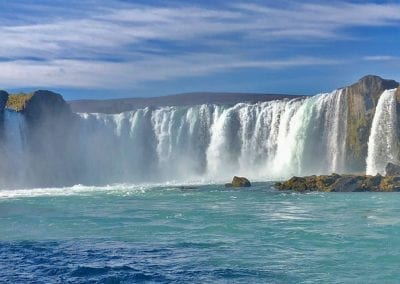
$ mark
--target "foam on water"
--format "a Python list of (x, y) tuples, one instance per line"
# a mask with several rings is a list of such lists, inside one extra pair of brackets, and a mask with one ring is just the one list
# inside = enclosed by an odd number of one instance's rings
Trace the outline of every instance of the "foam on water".
[(146, 186), (142, 186), (122, 184), (117, 185), (97, 186), (89, 186), (77, 185), (70, 187), (44, 188), (15, 189), (4, 190), (0, 190), (0, 199), (19, 198), (24, 198), (44, 196), (67, 196), (74, 195), (95, 193), (102, 192), (113, 192), (117, 191), (122, 192), (143, 192), (147, 189), (151, 188), (151, 185)]
[(32, 198), (18, 198), (0, 199), (0, 268), (0, 283), (134, 283), (138, 282), (177, 283), (366, 283), (398, 283), (398, 267), (394, 264), (399, 261), (400, 219), (396, 194), (368, 193), (306, 194), (277, 192), (271, 188), (272, 183), (261, 183), (249, 189), (225, 190), (223, 185), (209, 185), (183, 192), (169, 187), (146, 189), (143, 194), (106, 194), (111, 190), (118, 192), (117, 188), (104, 187), (105, 192), (52, 197), (45, 195)]

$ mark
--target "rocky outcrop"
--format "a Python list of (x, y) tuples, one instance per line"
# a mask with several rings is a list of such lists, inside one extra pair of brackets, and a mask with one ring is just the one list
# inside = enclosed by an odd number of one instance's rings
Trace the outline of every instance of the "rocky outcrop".
[[(353, 171), (360, 171), (365, 169), (365, 161), (368, 149), (368, 142), (372, 121), (377, 103), (380, 96), (385, 90), (392, 89), (399, 87), (399, 83), (393, 80), (389, 80), (383, 79), (377, 76), (369, 75), (362, 78), (356, 83), (343, 89), (343, 91), (347, 98), (348, 111), (347, 122), (347, 160), (348, 170)], [(400, 98), (400, 92), (398, 97)]]
[(0, 113), (2, 113), (3, 112), (8, 100), (9, 95), (6, 91), (0, 90)]
[(232, 182), (230, 183), (225, 184), (226, 187), (250, 187), (251, 185), (250, 181), (247, 178), (243, 177), (234, 176)]
[(400, 166), (392, 163), (388, 163), (385, 168), (386, 175), (389, 176), (400, 176)]
[[(79, 138), (77, 128), (78, 127), (76, 115), (71, 111), (69, 106), (64, 100), (62, 96), (56, 93), (41, 90), (34, 92), (31, 98), (25, 102), (25, 106), (21, 111), (25, 118), (26, 124), (25, 138), (28, 142), (27, 145), (31, 161), (27, 161), (35, 169), (28, 178), (33, 186), (42, 186), (51, 187), (59, 184), (68, 185), (72, 184), (73, 178), (79, 175), (80, 164), (79, 155), (72, 154), (78, 149)], [(42, 177), (36, 185), (36, 176)]]
[(40, 90), (33, 93), (32, 97), (27, 101), (25, 107), (22, 112), (28, 119), (35, 120), (52, 117), (53, 118), (72, 114), (70, 107), (65, 101), (61, 95), (50, 91)]
[(331, 174), (333, 175), (328, 175), (300, 177), (293, 177), (287, 181), (275, 183), (275, 187), (280, 190), (290, 190), (298, 192), (320, 191), (321, 192), (362, 192), (366, 191), (385, 192), (400, 191), (400, 176), (384, 176), (378, 175), (374, 176), (366, 175), (345, 175)]

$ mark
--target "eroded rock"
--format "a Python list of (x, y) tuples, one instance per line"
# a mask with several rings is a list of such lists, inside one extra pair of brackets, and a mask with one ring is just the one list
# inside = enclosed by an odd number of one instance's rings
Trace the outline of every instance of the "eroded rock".
[(385, 169), (386, 175), (389, 176), (400, 176), (400, 166), (389, 162), (386, 166)]
[(276, 183), (275, 187), (280, 190), (290, 190), (300, 192), (318, 191), (325, 192), (352, 192), (375, 191), (383, 192), (390, 191), (400, 191), (400, 176), (386, 176), (384, 177), (379, 174), (375, 176), (367, 175), (345, 175), (331, 174), (333, 175), (328, 175), (300, 177), (293, 177), (286, 181)]
[(251, 185), (250, 181), (247, 178), (243, 177), (234, 176), (232, 182), (230, 183), (225, 184), (225, 187), (250, 187)]

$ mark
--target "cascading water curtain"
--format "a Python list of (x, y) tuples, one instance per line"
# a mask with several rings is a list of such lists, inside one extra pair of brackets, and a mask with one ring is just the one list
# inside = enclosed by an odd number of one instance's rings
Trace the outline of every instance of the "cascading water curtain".
[(367, 166), (366, 169), (366, 173), (370, 175), (374, 175), (378, 173), (383, 174), (385, 173), (385, 167), (388, 162), (392, 162), (397, 163), (399, 150), (397, 144), (398, 139), (397, 134), (397, 118), (395, 89), (391, 90), (387, 90), (380, 96), (372, 123), (368, 144), (368, 155), (366, 161)]

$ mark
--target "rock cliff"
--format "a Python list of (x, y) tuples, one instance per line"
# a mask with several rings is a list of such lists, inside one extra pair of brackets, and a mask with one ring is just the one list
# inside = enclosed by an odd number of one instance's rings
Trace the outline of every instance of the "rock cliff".
[[(356, 83), (343, 89), (344, 92), (347, 98), (348, 111), (347, 132), (347, 159), (346, 163), (350, 171), (359, 171), (365, 169), (365, 160), (367, 155), (368, 139), (370, 134), (370, 130), (377, 103), (380, 96), (385, 90), (392, 89), (399, 87), (399, 83), (393, 80), (389, 80), (383, 79), (377, 76), (369, 75), (362, 78)], [(400, 92), (398, 97), (400, 98)]]
[[(79, 166), (80, 162), (76, 160), (79, 156), (72, 154), (79, 148), (77, 145), (77, 116), (72, 111), (61, 95), (50, 91), (38, 90), (25, 102), (25, 107), (20, 111), (25, 118), (27, 126), (25, 135), (28, 142), (27, 146), (30, 153), (29, 157), (31, 160), (26, 162), (31, 164), (35, 169), (34, 174), (28, 178), (34, 186), (55, 186), (59, 184), (72, 184), (72, 179), (79, 174)], [(36, 181), (38, 176), (43, 178)], [(67, 167), (66, 164), (74, 166)]]
[(8, 100), (9, 95), (6, 91), (0, 90), (0, 113), (2, 113), (3, 112), (5, 107)]
[(45, 119), (43, 118), (53, 117), (68, 116), (72, 114), (69, 104), (67, 104), (61, 95), (50, 91), (40, 90), (33, 93), (32, 97), (26, 101), (25, 108), (21, 110), (22, 112), (28, 119), (32, 120)]

